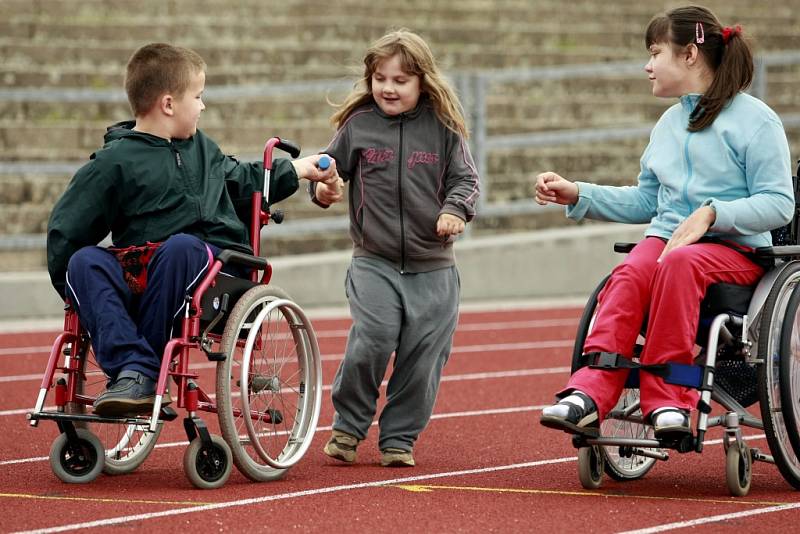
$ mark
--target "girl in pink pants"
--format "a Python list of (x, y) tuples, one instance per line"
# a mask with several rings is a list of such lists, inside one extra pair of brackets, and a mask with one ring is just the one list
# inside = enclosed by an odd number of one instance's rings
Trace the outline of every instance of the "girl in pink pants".
[[(584, 353), (607, 352), (630, 358), (643, 321), (647, 319), (647, 336), (640, 363), (644, 365), (672, 363), (692, 364), (701, 301), (709, 285), (719, 282), (754, 286), (764, 272), (742, 252), (771, 244), (770, 231), (791, 221), (794, 205), (788, 144), (779, 117), (763, 102), (742, 92), (752, 82), (753, 55), (740, 26), (724, 27), (706, 8), (693, 6), (674, 9), (651, 20), (644, 39), (651, 58), (645, 67), (654, 96), (680, 99), (666, 111), (655, 126), (642, 158), (637, 186), (617, 187), (569, 181), (550, 171), (537, 176), (535, 198), (540, 205), (550, 202), (566, 205), (568, 217), (577, 220), (587, 218), (630, 223), (650, 223), (644, 238), (614, 271), (599, 296), (594, 326), (584, 345)], [(560, 402), (543, 410), (541, 420), (543, 425), (575, 433), (596, 433), (601, 419), (614, 407), (624, 386), (629, 370), (582, 368), (572, 375), (566, 387), (557, 394)], [(641, 412), (651, 418), (657, 437), (677, 439), (690, 432), (689, 414), (699, 398), (695, 389), (669, 384), (654, 374), (640, 372)]]

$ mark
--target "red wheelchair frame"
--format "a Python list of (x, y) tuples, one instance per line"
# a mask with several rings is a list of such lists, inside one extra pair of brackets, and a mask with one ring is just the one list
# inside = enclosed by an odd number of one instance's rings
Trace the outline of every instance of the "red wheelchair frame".
[[(89, 482), (104, 471), (109, 474), (127, 473), (136, 469), (153, 449), (163, 422), (178, 418), (172, 407), (161, 407), (170, 376), (176, 382), (176, 406), (187, 411), (184, 425), (190, 444), (184, 456), (184, 469), (191, 482), (199, 488), (216, 488), (226, 483), (233, 462), (248, 478), (257, 481), (278, 479), (305, 454), (315, 432), (321, 401), (321, 364), (315, 334), (306, 314), (279, 288), (270, 285), (273, 267), (260, 254), (260, 230), (272, 220), (280, 223), (282, 212), (271, 213), (263, 201), (268, 197), (274, 147), (297, 157), (301, 151), (296, 145), (276, 137), (267, 140), (264, 150), (264, 186), (251, 197), (250, 236), (253, 256), (226, 249), (218, 255), (188, 301), (178, 337), (169, 340), (164, 350), (153, 410), (149, 417), (107, 417), (85, 413), (96, 397), (85, 390), (91, 373), (85, 368), (91, 359), (91, 343), (70, 303), (65, 304), (64, 331), (55, 338), (34, 410), (27, 415), (31, 426), (37, 426), (39, 420), (55, 420), (61, 433), (50, 450), (50, 461), (55, 475), (67, 483)], [(189, 368), (191, 350), (202, 349), (217, 368), (216, 400), (196, 383), (200, 375)], [(218, 275), (228, 262), (251, 269), (250, 281)], [(223, 438), (210, 434), (198, 411), (218, 413)], [(55, 411), (45, 409), (45, 399), (52, 386), (55, 391)], [(88, 429), (89, 425), (107, 434), (102, 441)], [(214, 327), (226, 318), (221, 335)], [(57, 371), (65, 375), (52, 384)], [(120, 426), (124, 429), (109, 432), (104, 429)], [(62, 354), (66, 357), (63, 365), (57, 365)]]

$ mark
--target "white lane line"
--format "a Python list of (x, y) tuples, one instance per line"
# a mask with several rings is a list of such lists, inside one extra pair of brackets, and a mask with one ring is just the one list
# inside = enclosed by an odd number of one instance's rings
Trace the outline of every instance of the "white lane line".
[[(725, 514), (722, 514), (673, 523), (664, 524), (652, 527), (634, 530), (620, 532), (619, 534), (648, 534), (689, 527), (741, 518), (751, 516), (795, 509), (800, 508), (800, 503), (787, 504)], [(735, 501), (730, 502), (735, 503)]]
[(33, 354), (49, 354), (52, 347), (52, 344), (47, 346), (18, 347), (4, 348), (0, 348), (0, 356), (17, 356)]
[[(262, 503), (266, 502), (311, 496), (351, 490), (402, 484), (419, 481), (496, 472), (500, 471), (535, 467), (575, 461), (577, 457), (558, 458), (506, 465), (440, 473), (386, 480), (319, 488), (308, 490), (199, 506), (188, 508), (175, 509), (65, 525), (30, 531), (21, 531), (14, 534), (47, 533), (101, 527), (158, 518)], [(642, 534), (680, 528), (752, 515), (767, 513), (800, 508), (800, 503), (791, 504), (716, 516), (629, 532), (620, 534)], [(449, 417), (480, 416), (490, 413), (511, 413), (544, 409), (543, 405), (531, 407), (517, 407), (505, 409), (470, 412), (458, 412), (434, 415), (432, 419), (441, 419)], [(703, 444), (719, 444), (723, 440), (712, 440)], [(330, 427), (317, 428), (317, 431), (330, 430)], [(744, 439), (754, 439), (758, 436), (749, 436)]]
[[(463, 332), (486, 331), (509, 330), (547, 328), (566, 326), (573, 326), (577, 325), (579, 321), (578, 317), (573, 318), (541, 319), (534, 320), (512, 321), (469, 323), (462, 323), (457, 326), (456, 335)], [(316, 332), (318, 338), (340, 338), (347, 337), (350, 329), (341, 329), (339, 330), (325, 330)]]
[[(578, 323), (578, 318), (564, 318), (560, 319), (546, 319), (536, 320), (462, 324), (457, 327), (456, 333), (478, 331), (489, 331), (523, 329), (548, 328), (562, 326), (572, 326)], [(53, 346), (49, 345), (47, 346), (13, 347), (9, 348), (0, 348), (0, 356), (15, 356), (31, 354), (48, 354)], [(350, 331), (346, 329), (340, 329), (336, 330), (327, 330), (317, 331), (316, 335), (318, 339), (329, 338), (343, 338), (347, 336)]]
[[(525, 406), (493, 409), (445, 413), (432, 415), (431, 419), (434, 420), (464, 417), (486, 416), (535, 411), (542, 409), (548, 405), (541, 405), (537, 406)], [(43, 461), (49, 460), (49, 457), (44, 456), (12, 460), (0, 461), (0, 466)], [(170, 448), (189, 445), (187, 440), (157, 444), (154, 448)], [(328, 426), (318, 426), (314, 432), (326, 432), (333, 429), (329, 424)], [(371, 426), (377, 426), (378, 422), (374, 421)]]
[[(536, 405), (532, 406), (523, 406), (482, 410), (478, 410), (433, 414), (430, 418), (434, 420), (462, 417), (467, 417), (495, 415), (536, 411), (541, 410), (549, 405)], [(49, 457), (41, 456), (43, 457), (32, 457), (12, 460), (0, 461), (0, 466), (34, 462), (49, 460)], [(154, 448), (170, 448), (189, 445), (187, 440), (157, 444)], [(745, 441), (765, 439), (766, 434), (755, 434), (742, 437)], [(723, 438), (711, 440), (706, 440), (702, 443), (707, 446), (723, 444)], [(332, 426), (318, 426), (314, 432), (323, 432), (332, 430)], [(374, 420), (371, 426), (377, 426), (378, 422)]]
[[(560, 340), (549, 340), (532, 342), (510, 343), (479, 345), (465, 345), (452, 347), (451, 355), (464, 354), (470, 354), (484, 352), (493, 352), (548, 349), (572, 347), (575, 341), (571, 339), (564, 339)], [(21, 375), (14, 375), (0, 376), (0, 383), (38, 381), (42, 380), (42, 374), (23, 374)], [(215, 362), (202, 362), (190, 364), (190, 369), (195, 370), (213, 368), (217, 367)], [(344, 357), (343, 353), (325, 355), (321, 357), (321, 361), (341, 361)]]
[(159, 512), (146, 513), (64, 525), (28, 531), (20, 531), (15, 534), (47, 533), (109, 526), (150, 519), (250, 505), (273, 501), (283, 500), (360, 489), (403, 484), (425, 480), (490, 473), (502, 471), (535, 467), (575, 461), (577, 457), (563, 457), (522, 463), (437, 473), (392, 479), (325, 487), (286, 493), (185, 508), (166, 510)]
[[(508, 378), (537, 375), (567, 373), (571, 370), (567, 367), (554, 367), (550, 368), (522, 369), (509, 371), (487, 372), (453, 375), (444, 375), (441, 380), (443, 382), (453, 382), (469, 380), (475, 380), (499, 378)], [(31, 408), (19, 408), (2, 411), (0, 411), (0, 417), (6, 416), (25, 415), (33, 409)], [(323, 385), (322, 391), (331, 390), (331, 385)], [(45, 411), (55, 410), (55, 406), (46, 406)], [(212, 399), (216, 398), (216, 393), (210, 393), (208, 397)], [(389, 383), (385, 380), (380, 384), (385, 387)]]

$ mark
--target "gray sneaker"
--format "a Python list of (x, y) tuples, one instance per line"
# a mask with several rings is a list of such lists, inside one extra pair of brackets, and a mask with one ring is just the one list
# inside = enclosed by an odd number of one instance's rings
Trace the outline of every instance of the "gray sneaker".
[(381, 465), (385, 467), (415, 467), (415, 461), (412, 452), (397, 448), (386, 448), (381, 451)]
[(356, 459), (356, 450), (360, 440), (354, 436), (344, 432), (340, 431), (334, 429), (330, 438), (324, 447), (323, 451), (328, 456), (347, 463), (354, 463)]
[[(152, 410), (155, 402), (156, 381), (136, 371), (122, 371), (110, 386), (95, 399), (94, 406), (94, 413), (102, 416), (115, 417), (133, 416), (147, 413)], [(171, 397), (167, 391), (162, 398), (162, 406), (165, 406), (171, 402)]]

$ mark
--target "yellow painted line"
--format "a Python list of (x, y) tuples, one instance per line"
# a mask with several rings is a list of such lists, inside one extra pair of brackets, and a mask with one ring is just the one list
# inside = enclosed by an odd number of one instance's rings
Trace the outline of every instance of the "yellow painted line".
[(793, 502), (747, 501), (731, 498), (731, 500), (715, 499), (700, 499), (673, 497), (663, 497), (647, 495), (641, 495), (580, 491), (550, 490), (515, 488), (496, 488), (461, 486), (415, 485), (397, 485), (389, 486), (412, 492), (431, 492), (437, 490), (452, 490), (497, 493), (513, 493), (579, 496), (604, 497), (613, 497), (631, 499), (666, 500), (689, 502), (715, 503), (724, 504), (767, 505), (778, 505), (797, 504)]
[(158, 504), (181, 505), (193, 506), (196, 505), (212, 505), (217, 503), (207, 502), (185, 501), (146, 500), (130, 499), (118, 499), (100, 498), (80, 497), (58, 496), (6, 493), (0, 493), (0, 498), (38, 499), (45, 500), (65, 500), (104, 503), (127, 504)]

